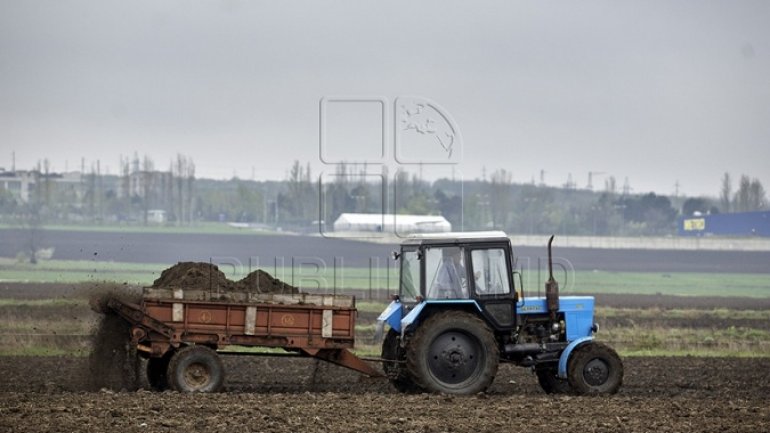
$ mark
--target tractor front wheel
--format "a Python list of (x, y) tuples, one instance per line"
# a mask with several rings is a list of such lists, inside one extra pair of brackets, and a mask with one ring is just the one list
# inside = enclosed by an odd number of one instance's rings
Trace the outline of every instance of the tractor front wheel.
[(492, 332), (483, 321), (474, 315), (459, 311), (448, 311), (435, 314), (427, 319), (418, 327), (406, 348), (407, 368), (410, 376), (419, 387), (427, 391), (451, 394), (473, 394), (485, 391), (492, 383), (497, 371), (499, 360), (499, 351)]
[(546, 394), (568, 394), (573, 392), (567, 379), (563, 379), (558, 376), (557, 368), (549, 366), (550, 367), (543, 367), (535, 369), (539, 384)]
[(405, 360), (406, 359), (404, 349), (400, 347), (398, 332), (391, 329), (388, 332), (383, 342), (382, 347), (381, 357), (384, 361), (383, 364), (383, 369), (386, 375), (396, 390), (403, 393), (417, 393), (422, 391), (409, 376), (406, 369)]
[(568, 363), (568, 382), (576, 394), (615, 394), (622, 384), (623, 374), (623, 364), (618, 354), (610, 346), (592, 341), (579, 346), (571, 353)]

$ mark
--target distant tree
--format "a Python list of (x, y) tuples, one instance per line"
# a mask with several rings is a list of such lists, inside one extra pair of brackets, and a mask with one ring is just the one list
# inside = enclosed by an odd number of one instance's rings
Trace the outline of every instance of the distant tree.
[(490, 200), (492, 223), (494, 228), (502, 229), (506, 227), (511, 209), (511, 197), (512, 173), (504, 169), (500, 169), (495, 171), (491, 174), (488, 193)]
[(762, 210), (767, 206), (766, 193), (764, 187), (758, 179), (751, 179), (746, 175), (742, 175), (739, 183), (739, 187), (734, 197), (734, 209), (740, 212), (744, 212)]
[(337, 165), (334, 177), (334, 181), (324, 185), (324, 213), (322, 219), (326, 220), (327, 225), (332, 224), (342, 213), (351, 212), (354, 206), (354, 201), (349, 192), (349, 176), (347, 164), (342, 163)]
[(370, 191), (368, 186), (363, 177), (362, 176), (350, 192), (351, 197), (353, 200), (354, 212), (361, 213), (368, 213), (368, 207), (371, 203)]
[(615, 177), (613, 176), (609, 176), (609, 178), (605, 180), (605, 190), (608, 194), (613, 195), (615, 195), (617, 191), (617, 182)]
[[(237, 180), (237, 186), (235, 198), (231, 201), (232, 205), (230, 211), (232, 220), (239, 222), (253, 222), (257, 220), (262, 212), (262, 197), (254, 182), (249, 182), (241, 180)], [(283, 201), (283, 195), (279, 193), (279, 201)], [(279, 207), (283, 208), (283, 204)]]
[(437, 189), (434, 194), (440, 214), (443, 216), (458, 230), (464, 225), (463, 216), (463, 201), (461, 196), (457, 195), (447, 195), (442, 189)]
[(117, 214), (119, 220), (126, 219), (129, 217), (131, 204), (130, 161), (128, 157), (120, 157), (120, 177), (117, 195), (120, 197), (120, 203), (115, 204), (116, 209), (120, 209)]
[(37, 254), (41, 241), (43, 229), (42, 206), (35, 198), (29, 202), (22, 206), (19, 222), (25, 234), (26, 240), (24, 255), (28, 255), (31, 264), (37, 264)]
[[(312, 219), (317, 218), (318, 198), (316, 189), (313, 184), (310, 165), (302, 166), (298, 160), (295, 160), (288, 174), (286, 184), (288, 190), (284, 197), (284, 203), (281, 204), (282, 210), (284, 210), (288, 219), (296, 222), (305, 223)], [(361, 187), (357, 194), (364, 196), (368, 195), (368, 190), (364, 181), (364, 176), (359, 183)], [(363, 203), (368, 200), (358, 200)]]
[(725, 172), (721, 181), (720, 200), (721, 210), (724, 212), (731, 212), (732, 187), (732, 182), (729, 173)]
[(7, 215), (13, 214), (17, 209), (18, 205), (17, 201), (12, 193), (8, 190), (4, 189), (0, 189), (0, 213)]
[(558, 211), (557, 207), (554, 203), (554, 197), (553, 188), (536, 186), (531, 184), (519, 186), (516, 196), (515, 207), (503, 210), (512, 214), (512, 220), (508, 227), (503, 226), (502, 228), (529, 234), (540, 233), (554, 233), (562, 226), (562, 214)]
[(141, 181), (141, 194), (142, 202), (143, 222), (144, 226), (148, 224), (148, 218), (152, 193), (154, 186), (154, 178), (153, 174), (154, 168), (154, 164), (152, 160), (149, 156), (145, 155), (142, 162)]
[(618, 209), (623, 209), (625, 205), (617, 205), (614, 199), (614, 195), (609, 187), (605, 192), (600, 195), (598, 200), (590, 207), (590, 219), (591, 229), (590, 233), (593, 235), (611, 235), (617, 233), (620, 229), (623, 218), (618, 216)]
[(672, 207), (671, 202), (667, 197), (657, 195), (653, 192), (637, 197), (626, 197), (618, 201), (618, 205), (622, 206), (624, 218), (627, 221), (643, 224), (646, 228), (645, 232), (649, 234), (660, 234), (668, 232), (673, 228), (677, 213), (676, 209)]
[(50, 208), (51, 204), (52, 186), (51, 174), (50, 165), (50, 161), (46, 157), (43, 162), (44, 172), (42, 173), (43, 181), (43, 186), (42, 203), (46, 208)]
[(764, 187), (758, 179), (753, 179), (750, 184), (749, 189), (749, 195), (750, 207), (754, 210), (762, 210), (766, 208), (767, 204), (766, 195)]
[(188, 223), (192, 223), (194, 216), (194, 203), (195, 205), (194, 196), (195, 172), (195, 165), (192, 158), (188, 158), (188, 162), (185, 173), (186, 177), (186, 193), (185, 201), (187, 213), (187, 217), (186, 219)]
[(682, 215), (687, 216), (692, 216), (696, 211), (704, 214), (710, 212), (711, 205), (710, 201), (704, 198), (689, 198), (683, 203), (682, 210)]
[(411, 175), (403, 169), (396, 172), (394, 181), (395, 185), (394, 208), (396, 214), (408, 214), (427, 215), (437, 213), (439, 204), (431, 192), (431, 184), (425, 181), (421, 180), (419, 176), (415, 174)]
[[(191, 157), (177, 154), (176, 161), (171, 164), (169, 188), (166, 194), (168, 198), (166, 205), (169, 212), (174, 214), (178, 226), (179, 225), (188, 224), (192, 222), (193, 212), (195, 169), (195, 165)], [(161, 179), (165, 178), (161, 174)]]
[(747, 175), (742, 175), (739, 181), (739, 185), (733, 199), (734, 210), (740, 212), (745, 212), (749, 210), (749, 194), (750, 180)]

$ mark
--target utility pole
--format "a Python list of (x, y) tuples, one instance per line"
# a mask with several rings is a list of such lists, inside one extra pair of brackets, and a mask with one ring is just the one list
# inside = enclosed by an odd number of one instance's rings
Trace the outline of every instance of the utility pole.
[(571, 190), (575, 189), (575, 183), (572, 176), (572, 173), (568, 173), (568, 177), (566, 183), (562, 186), (566, 189)]
[(596, 176), (605, 174), (605, 172), (593, 171), (589, 171), (588, 174), (588, 182), (586, 188), (591, 191), (593, 191), (593, 177)]
[(630, 186), (628, 177), (626, 175), (622, 189), (622, 195), (625, 196), (629, 195), (632, 190), (632, 189)]

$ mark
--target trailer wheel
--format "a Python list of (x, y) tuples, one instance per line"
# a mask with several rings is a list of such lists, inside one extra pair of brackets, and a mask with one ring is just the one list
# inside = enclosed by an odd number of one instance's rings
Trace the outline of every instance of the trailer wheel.
[(153, 390), (159, 391), (163, 391), (169, 388), (167, 373), (170, 360), (174, 353), (173, 351), (169, 351), (163, 356), (159, 358), (149, 358), (147, 361), (146, 375), (148, 383)]
[(615, 394), (622, 384), (623, 374), (623, 364), (618, 354), (610, 346), (592, 341), (577, 347), (572, 353), (568, 362), (568, 383), (577, 394)]
[(558, 378), (558, 373), (555, 367), (536, 368), (535, 372), (537, 376), (539, 384), (546, 394), (568, 394), (572, 392), (572, 389), (567, 379)]
[(427, 319), (418, 327), (406, 348), (407, 367), (410, 375), (418, 385), (426, 391), (453, 394), (473, 394), (485, 391), (492, 383), (497, 371), (499, 360), (499, 349), (491, 331), (484, 322), (474, 315), (459, 311), (448, 311), (435, 314)]
[(173, 390), (181, 392), (217, 392), (223, 387), (224, 379), (224, 367), (218, 354), (210, 347), (198, 345), (184, 347), (175, 353), (170, 360), (167, 372), (168, 383)]
[(404, 349), (400, 347), (398, 339), (398, 333), (391, 329), (387, 334), (383, 342), (382, 347), (381, 358), (386, 361), (383, 364), (383, 369), (394, 388), (400, 392), (405, 393), (417, 393), (423, 391), (409, 376), (406, 369), (405, 362), (406, 358)]

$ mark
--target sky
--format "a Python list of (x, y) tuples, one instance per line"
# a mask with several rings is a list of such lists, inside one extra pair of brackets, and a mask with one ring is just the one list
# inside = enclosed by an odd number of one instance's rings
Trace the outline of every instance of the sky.
[[(364, 160), (370, 171), (379, 173), (378, 166), (422, 172), (426, 180), (451, 175), (474, 180), (501, 168), (511, 172), (515, 182), (543, 181), (550, 185), (563, 185), (570, 174), (578, 187), (585, 187), (591, 171), (597, 188), (611, 175), (622, 185), (627, 177), (633, 192), (717, 196), (723, 172), (758, 178), (770, 188), (770, 1), (521, 2), (457, 1), (291, 1), (55, 1), (5, 0), (0, 3), (0, 167), (30, 168), (47, 157), (55, 171), (75, 170), (99, 160), (103, 169), (116, 173), (120, 156), (149, 155), (161, 169), (179, 153), (194, 159), (197, 177), (283, 179), (294, 159), (310, 163), (316, 176), (334, 173), (338, 161)], [(406, 163), (421, 160), (420, 145), (437, 157), (420, 166)], [(417, 112), (417, 123), (404, 118)]]

